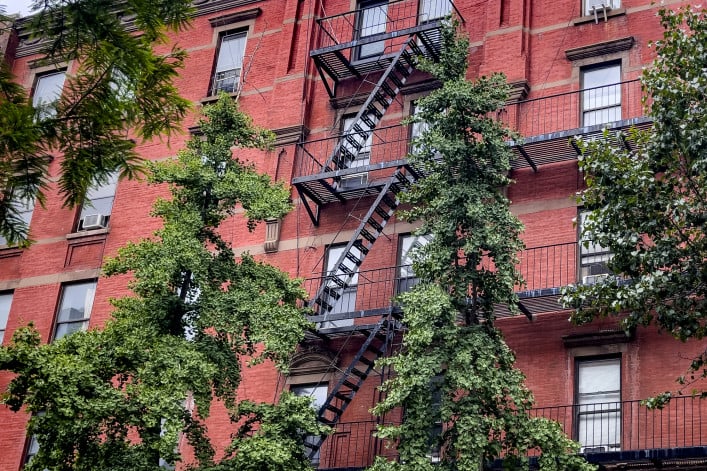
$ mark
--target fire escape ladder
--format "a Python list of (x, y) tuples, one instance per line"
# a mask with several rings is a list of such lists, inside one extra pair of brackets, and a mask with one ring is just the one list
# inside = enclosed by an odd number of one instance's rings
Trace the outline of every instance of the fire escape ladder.
[(377, 239), (382, 233), (385, 226), (399, 204), (398, 194), (404, 190), (415, 178), (405, 173), (405, 167), (397, 167), (395, 172), (384, 185), (377, 197), (364, 217), (337, 261), (334, 265), (335, 269), (326, 276), (310, 305), (318, 305), (318, 313), (323, 316), (331, 312), (344, 290), (348, 287), (363, 261)]
[(413, 34), (405, 43), (393, 58), (353, 120), (350, 126), (346, 130), (323, 166), (324, 171), (339, 170), (349, 168), (360, 152), (387, 110), (399, 93), (401, 88), (413, 72), (417, 56), (422, 53)]
[[(318, 419), (322, 423), (333, 427), (339, 421), (342, 415), (366, 379), (374, 369), (375, 362), (382, 356), (387, 353), (392, 344), (396, 329), (399, 323), (393, 316), (391, 311), (388, 315), (380, 319), (377, 323), (366, 330), (360, 329), (356, 332), (368, 334), (366, 339), (357, 352), (318, 412)], [(321, 436), (305, 442), (306, 451), (310, 459), (315, 457), (326, 437)]]

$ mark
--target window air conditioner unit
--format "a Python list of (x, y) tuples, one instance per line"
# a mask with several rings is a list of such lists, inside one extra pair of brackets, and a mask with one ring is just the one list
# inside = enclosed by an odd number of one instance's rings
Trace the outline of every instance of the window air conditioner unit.
[(81, 222), (81, 226), (83, 230), (92, 230), (105, 228), (107, 224), (107, 219), (105, 215), (99, 214), (92, 214), (84, 216)]
[(609, 276), (607, 273), (603, 273), (605, 274), (601, 274), (587, 275), (582, 277), (582, 284), (585, 285), (593, 285), (601, 282)]

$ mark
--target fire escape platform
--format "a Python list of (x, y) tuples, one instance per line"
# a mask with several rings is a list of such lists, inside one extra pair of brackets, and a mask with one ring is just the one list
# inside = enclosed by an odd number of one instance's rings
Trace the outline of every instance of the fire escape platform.
[(580, 138), (585, 141), (595, 140), (601, 137), (605, 129), (610, 132), (610, 138), (615, 145), (631, 150), (635, 150), (635, 144), (628, 137), (619, 139), (616, 131), (625, 131), (633, 127), (643, 130), (651, 128), (652, 120), (647, 117), (638, 117), (619, 121), (549, 133), (523, 138), (521, 142), (509, 142), (517, 157), (512, 164), (513, 169), (532, 167), (536, 171), (539, 166), (558, 162), (576, 160), (579, 154), (579, 149), (575, 141)]
[(342, 187), (338, 182), (344, 177), (392, 168), (405, 167), (408, 172), (415, 173), (405, 158), (390, 161), (343, 169), (326, 171), (310, 175), (296, 177), (292, 179), (292, 183), (299, 191), (303, 193), (318, 205), (322, 205), (334, 202), (343, 202), (358, 199), (362, 197), (377, 195), (385, 185), (388, 177), (378, 178), (365, 184)]
[(416, 33), (420, 41), (420, 49), (426, 58), (435, 58), (439, 53), (441, 20), (435, 20), (426, 23), (402, 29), (369, 36), (320, 48), (310, 51), (310, 55), (321, 74), (326, 74), (336, 83), (352, 77), (361, 78), (369, 73), (384, 70), (391, 62), (395, 56), (395, 47), (388, 53), (370, 59), (356, 60), (352, 59), (352, 53), (357, 47), (382, 41), (388, 41), (408, 37)]

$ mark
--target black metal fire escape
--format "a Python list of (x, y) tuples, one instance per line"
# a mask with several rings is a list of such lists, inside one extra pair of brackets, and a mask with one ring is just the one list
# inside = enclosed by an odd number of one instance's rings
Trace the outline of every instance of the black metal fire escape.
[[(373, 74), (377, 79), (364, 102), (331, 151), (324, 155), (313, 155), (304, 148), (305, 142), (299, 148), (300, 158), (309, 157), (314, 163), (309, 174), (301, 174), (292, 180), (314, 225), (319, 224), (319, 208), (325, 204), (369, 197), (373, 200), (339, 258), (332, 265), (333, 269), (322, 282), (310, 305), (317, 311), (316, 320), (325, 322), (344, 292), (351, 284), (365, 258), (393, 215), (400, 202), (398, 195), (421, 176), (405, 160), (405, 155), (396, 156), (397, 160), (361, 166), (354, 163), (365, 149), (386, 111), (396, 99), (415, 68), (418, 57), (423, 56), (435, 60), (439, 58), (441, 18), (417, 25), (418, 14), (416, 9), (412, 18), (416, 23), (399, 30), (380, 34), (362, 41), (355, 39), (348, 43), (331, 45), (312, 51), (311, 55), (329, 93), (333, 98), (338, 83), (344, 79), (361, 80)], [(374, 324), (320, 329), (313, 334), (327, 342), (342, 334), (363, 336), (362, 344), (348, 366), (342, 370), (338, 379), (319, 411), (319, 421), (331, 426), (336, 424), (364, 382), (374, 371), (375, 360), (389, 353), (396, 329), (400, 326), (396, 312), (392, 308)], [(395, 50), (363, 62), (348, 59), (355, 57), (353, 50), (361, 45), (377, 41), (395, 45)], [(359, 173), (390, 168), (388, 177), (353, 187), (341, 184), (342, 177)], [(307, 440), (307, 452), (311, 459), (316, 457), (325, 437)]]

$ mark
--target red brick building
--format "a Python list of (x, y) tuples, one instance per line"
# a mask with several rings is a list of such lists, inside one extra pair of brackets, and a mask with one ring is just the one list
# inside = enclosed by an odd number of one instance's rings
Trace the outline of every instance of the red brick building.
[[(394, 454), (371, 436), (377, 419), (368, 412), (377, 399), (376, 387), (388, 372), (374, 368), (372, 360), (392, 352), (398, 340), (391, 297), (416, 283), (405, 253), (415, 241), (408, 235), (415, 228), (395, 217), (398, 192), (419, 176), (405, 161), (413, 128), (399, 123), (414, 110), (414, 101), (439, 85), (414, 67), (413, 55), (421, 53), (433, 59), (439, 52), (440, 19), (451, 13), (470, 37), (469, 79), (494, 72), (506, 73), (513, 95), (498, 117), (525, 137), (522, 146), (509, 142), (517, 156), (511, 173), (516, 182), (508, 191), (513, 210), (526, 225), (520, 269), (528, 284), (518, 288), (523, 315), (499, 320), (537, 399), (537, 414), (558, 420), (593, 462), (646, 469), (674, 466), (706, 468), (707, 420), (702, 424), (703, 403), (693, 398), (677, 398), (663, 411), (648, 411), (638, 402), (652, 394), (676, 389), (674, 379), (688, 368), (690, 358), (704, 348), (696, 342), (682, 344), (649, 328), (625, 335), (612, 319), (581, 327), (572, 326), (557, 301), (560, 287), (573, 283), (591, 283), (604, 273), (608, 254), (600, 247), (580, 248), (575, 222), (582, 214), (573, 197), (583, 186), (572, 138), (630, 126), (650, 127), (641, 104), (640, 72), (653, 58), (648, 42), (662, 35), (651, 0), (566, 0), (560, 2), (435, 0), (196, 0), (193, 27), (171, 38), (190, 53), (178, 85), (182, 95), (197, 104), (213, 101), (216, 91), (239, 92), (241, 106), (257, 124), (274, 130), (278, 138), (273, 152), (252, 154), (257, 168), (291, 184), (295, 210), (282, 220), (261, 225), (251, 234), (237, 217), (222, 229), (239, 251), (246, 251), (306, 281), (320, 327), (303, 345), (287, 379), (265, 365), (252, 370), (242, 385), (241, 396), (268, 401), (284, 387), (317, 397), (323, 421), (334, 424), (337, 432), (322, 442), (313, 438), (309, 452), (320, 469), (365, 467), (375, 454)], [(123, 181), (91, 191), (93, 208), (70, 210), (50, 195), (45, 208), (28, 203), (25, 213), (35, 245), (25, 250), (0, 245), (0, 332), (7, 343), (15, 329), (32, 320), (46, 342), (79, 329), (100, 327), (111, 313), (107, 299), (126, 293), (126, 278), (100, 279), (101, 262), (129, 240), (149, 236), (159, 223), (148, 214), (157, 191), (141, 182)], [(6, 58), (37, 104), (55, 97), (74, 65), (36, 67), (37, 45), (27, 37), (20, 21), (14, 35), (2, 39)], [(0, 470), (18, 470), (33, 452), (33, 445), (25, 432), (27, 417), (0, 408)], [(139, 146), (140, 153), (149, 160), (173, 157), (187, 136)], [(214, 414), (209, 430), (228, 443), (228, 419)], [(673, 9), (687, 2), (668, 1)]]

